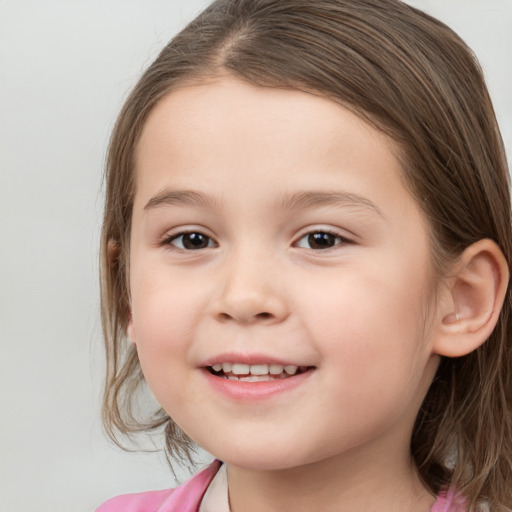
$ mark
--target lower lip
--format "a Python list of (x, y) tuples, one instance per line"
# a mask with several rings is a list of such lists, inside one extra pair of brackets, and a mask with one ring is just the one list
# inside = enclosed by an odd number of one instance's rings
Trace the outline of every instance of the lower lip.
[(210, 386), (218, 393), (236, 401), (253, 401), (264, 400), (271, 397), (299, 387), (310, 377), (314, 370), (313, 367), (300, 374), (282, 379), (278, 379), (269, 381), (255, 382), (235, 381), (213, 375), (205, 367), (202, 371)]

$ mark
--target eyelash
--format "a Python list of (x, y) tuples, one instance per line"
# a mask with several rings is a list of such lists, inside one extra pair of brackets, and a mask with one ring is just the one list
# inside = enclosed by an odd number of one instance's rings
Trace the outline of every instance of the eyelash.
[[(171, 246), (175, 250), (185, 252), (193, 252), (209, 248), (216, 246), (215, 241), (213, 246), (210, 245), (210, 241), (214, 242), (212, 238), (198, 231), (185, 231), (168, 237), (162, 241), (161, 245)], [(342, 245), (353, 243), (351, 240), (333, 231), (327, 229), (312, 231), (306, 233), (298, 239), (298, 243), (305, 238), (315, 235), (327, 235), (340, 241), (335, 245), (330, 247), (318, 249), (308, 248), (317, 252), (329, 251), (329, 250)], [(187, 235), (198, 235), (209, 241), (207, 246), (194, 249), (188, 249), (184, 247), (178, 247), (172, 243)]]
[[(167, 245), (173, 247), (173, 249), (180, 251), (189, 252), (193, 252), (193, 249), (189, 249), (180, 247), (176, 247), (172, 242), (181, 238), (187, 235), (199, 235), (210, 241), (214, 241), (210, 236), (205, 235), (199, 231), (185, 231), (169, 237), (162, 241), (162, 245)], [(196, 250), (204, 249), (209, 247), (197, 249)]]
[(311, 231), (307, 233), (300, 237), (298, 241), (299, 242), (305, 238), (308, 237), (308, 238), (314, 235), (328, 235), (328, 236), (338, 240), (340, 242), (333, 246), (321, 249), (318, 249), (318, 251), (328, 251), (329, 249), (333, 249), (340, 246), (352, 243), (352, 241), (336, 232), (328, 229), (324, 229), (326, 230), (321, 230)]

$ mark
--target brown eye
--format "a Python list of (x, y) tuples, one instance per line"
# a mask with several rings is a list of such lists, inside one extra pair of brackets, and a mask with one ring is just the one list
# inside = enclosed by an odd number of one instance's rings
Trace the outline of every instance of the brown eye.
[(216, 246), (211, 238), (201, 233), (197, 232), (189, 232), (180, 234), (171, 238), (167, 243), (182, 250), (196, 250), (203, 249)]
[(332, 248), (348, 241), (344, 238), (334, 233), (326, 232), (315, 232), (304, 235), (299, 241), (298, 244), (299, 247), (311, 249), (316, 250), (323, 250)]

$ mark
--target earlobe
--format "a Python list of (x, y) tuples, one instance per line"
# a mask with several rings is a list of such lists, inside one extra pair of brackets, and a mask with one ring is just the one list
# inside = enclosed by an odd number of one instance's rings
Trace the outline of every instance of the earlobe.
[(445, 310), (441, 312), (441, 322), (434, 341), (433, 352), (439, 355), (449, 357), (459, 357), (470, 353), (484, 343), (492, 332), (498, 320), (505, 296), (509, 278), (509, 270), (505, 258), (496, 243), (489, 239), (483, 239), (468, 247), (454, 266), (446, 291), (450, 296), (445, 302)]

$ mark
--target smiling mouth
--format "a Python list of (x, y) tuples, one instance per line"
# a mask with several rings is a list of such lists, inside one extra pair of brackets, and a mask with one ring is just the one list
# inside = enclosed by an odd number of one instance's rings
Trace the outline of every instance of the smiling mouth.
[(308, 366), (283, 365), (275, 364), (260, 364), (252, 365), (237, 363), (224, 362), (215, 364), (206, 368), (212, 375), (229, 380), (247, 382), (266, 382), (290, 378), (303, 373), (313, 368)]

